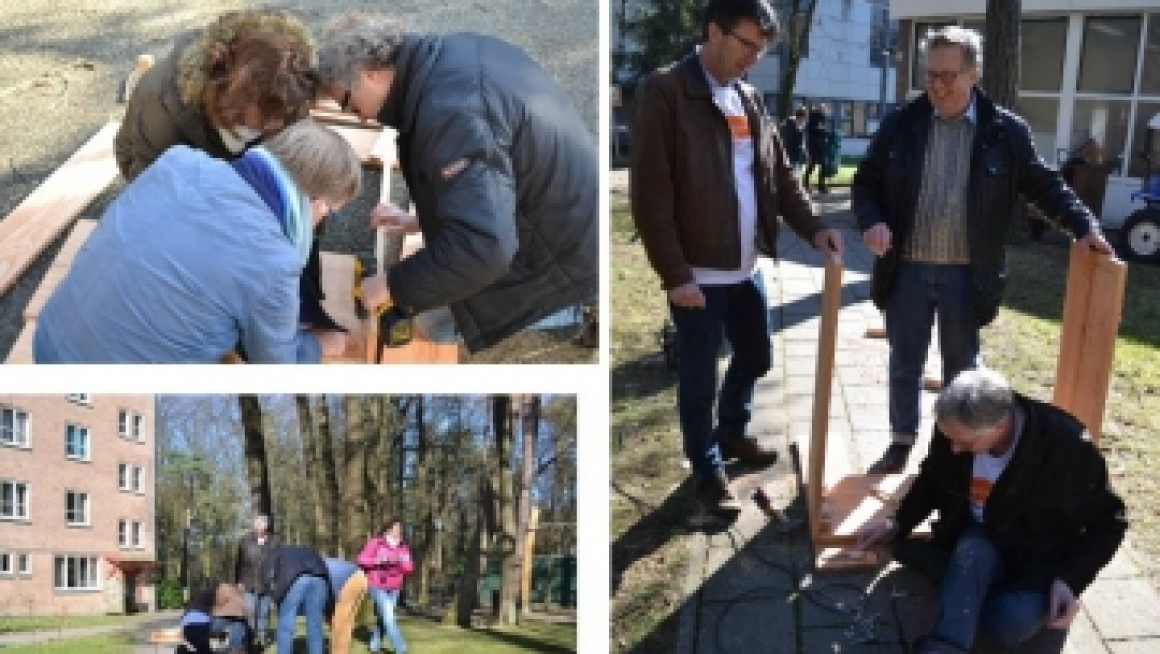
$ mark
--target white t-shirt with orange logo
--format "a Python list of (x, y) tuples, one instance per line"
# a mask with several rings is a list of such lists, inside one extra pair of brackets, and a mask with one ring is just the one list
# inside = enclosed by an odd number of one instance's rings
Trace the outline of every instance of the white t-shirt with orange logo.
[(974, 519), (981, 524), (984, 520), (984, 513), (987, 500), (996, 482), (1009, 463), (1019, 441), (1024, 423), (1024, 416), (1016, 407), (1013, 411), (1013, 425), (1015, 436), (1010, 446), (1002, 455), (993, 456), (988, 453), (975, 454), (969, 492), (971, 508)]
[(732, 139), (733, 162), (738, 211), (736, 217), (723, 215), (705, 218), (725, 220), (737, 219), (740, 238), (740, 267), (734, 270), (727, 270), (692, 267), (694, 278), (699, 285), (725, 285), (739, 283), (749, 279), (753, 272), (756, 261), (756, 202), (754, 172), (754, 143), (745, 109), (738, 91), (732, 85), (720, 86), (710, 75), (705, 74), (713, 91), (713, 100), (728, 122)]

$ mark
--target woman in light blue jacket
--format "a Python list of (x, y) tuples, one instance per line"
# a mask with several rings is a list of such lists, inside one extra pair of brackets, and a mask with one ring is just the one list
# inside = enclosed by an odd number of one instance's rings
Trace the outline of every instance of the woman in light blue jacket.
[(231, 163), (215, 159), (198, 150), (181, 145), (170, 148), (127, 187), (107, 210), (39, 316), (34, 343), (35, 359), (42, 363), (215, 363), (239, 346), (250, 363), (318, 362), (322, 354), (340, 354), (348, 341), (344, 332), (306, 332), (299, 328), (299, 278), (309, 252), (314, 226), (358, 193), (361, 179), (360, 161), (347, 143), (334, 132), (307, 119), (294, 124)]

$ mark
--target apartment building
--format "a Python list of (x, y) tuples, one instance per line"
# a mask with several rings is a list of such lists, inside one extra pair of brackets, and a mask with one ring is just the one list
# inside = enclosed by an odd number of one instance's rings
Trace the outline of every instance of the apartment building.
[(149, 576), (156, 557), (155, 523), (155, 437), (153, 396), (100, 395), (0, 395), (0, 614), (87, 614), (120, 613), (155, 607), (155, 591)]

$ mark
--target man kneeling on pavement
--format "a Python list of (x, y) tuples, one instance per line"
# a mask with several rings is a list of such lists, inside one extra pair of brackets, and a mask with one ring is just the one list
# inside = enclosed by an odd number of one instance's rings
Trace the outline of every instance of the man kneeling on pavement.
[[(1127, 529), (1123, 502), (1110, 487), (1105, 462), (1080, 422), (1064, 411), (1013, 392), (1007, 380), (994, 371), (979, 369), (962, 372), (941, 392), (935, 405), (936, 427), (927, 456), (914, 483), (901, 502), (894, 518), (867, 526), (859, 536), (859, 547), (866, 549), (891, 542), (893, 558), (940, 582), (937, 618), (931, 634), (917, 642), (918, 654), (960, 653), (970, 651), (978, 628), (1010, 649), (1035, 635), (1042, 627), (1067, 629), (1078, 611), (1077, 598), (1115, 554)], [(936, 510), (940, 513), (929, 542), (906, 539), (913, 529)]]

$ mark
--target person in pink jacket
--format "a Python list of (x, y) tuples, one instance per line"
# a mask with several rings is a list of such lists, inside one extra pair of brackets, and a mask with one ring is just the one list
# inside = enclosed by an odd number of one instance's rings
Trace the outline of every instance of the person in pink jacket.
[(400, 518), (392, 518), (384, 524), (381, 535), (371, 537), (363, 547), (356, 561), (366, 573), (369, 593), (374, 603), (377, 618), (369, 646), (370, 652), (379, 652), (383, 630), (388, 634), (395, 654), (405, 654), (406, 644), (395, 620), (395, 610), (404, 577), (413, 571), (413, 563), (409, 549), (402, 540), (402, 524)]

